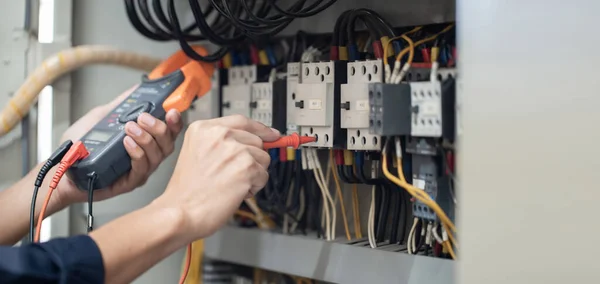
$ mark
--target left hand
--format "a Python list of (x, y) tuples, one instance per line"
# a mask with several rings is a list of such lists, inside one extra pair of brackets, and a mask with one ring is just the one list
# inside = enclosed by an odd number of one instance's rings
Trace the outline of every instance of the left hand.
[[(170, 110), (166, 116), (166, 123), (153, 117), (147, 113), (143, 113), (136, 122), (128, 122), (125, 126), (126, 136), (123, 141), (125, 148), (131, 159), (131, 171), (119, 179), (110, 187), (96, 191), (93, 200), (98, 201), (110, 198), (117, 195), (129, 192), (145, 183), (148, 178), (157, 168), (162, 161), (174, 151), (174, 143), (183, 126), (181, 114), (174, 110)], [(77, 141), (129, 95), (135, 87), (122, 94), (110, 103), (95, 108), (82, 117), (67, 129), (61, 138), (61, 142), (68, 140)], [(78, 202), (83, 202), (87, 200), (87, 192), (81, 190), (65, 175), (57, 187), (52, 199), (63, 206)]]

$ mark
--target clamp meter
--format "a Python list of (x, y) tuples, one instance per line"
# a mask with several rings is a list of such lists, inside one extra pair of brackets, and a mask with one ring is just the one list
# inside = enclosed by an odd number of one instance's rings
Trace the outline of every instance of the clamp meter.
[[(157, 66), (150, 74), (143, 76), (142, 82), (132, 93), (89, 131), (81, 140), (89, 152), (89, 156), (74, 164), (69, 170), (68, 175), (80, 189), (88, 189), (88, 183), (91, 177), (95, 175), (93, 189), (99, 189), (108, 187), (131, 169), (131, 160), (123, 144), (123, 140), (126, 135), (124, 128), (125, 124), (130, 121), (136, 122), (139, 115), (144, 112), (148, 113), (156, 118), (164, 121), (167, 112), (172, 109), (182, 112), (188, 109), (196, 98), (201, 97), (211, 89), (211, 78), (214, 68), (212, 64), (191, 60), (180, 50)], [(194, 50), (200, 54), (206, 56), (208, 51), (199, 46), (193, 46)]]

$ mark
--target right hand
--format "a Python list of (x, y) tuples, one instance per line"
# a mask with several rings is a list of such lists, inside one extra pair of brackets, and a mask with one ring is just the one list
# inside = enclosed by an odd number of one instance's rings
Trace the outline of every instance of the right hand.
[(281, 137), (279, 132), (260, 123), (241, 116), (229, 116), (220, 118), (192, 123), (186, 132), (184, 142), (174, 172), (166, 190), (156, 201), (163, 206), (181, 208), (185, 215), (188, 227), (191, 231), (188, 237), (192, 240), (203, 238), (212, 234), (227, 222), (244, 199), (252, 196), (266, 185), (268, 178), (267, 168), (270, 162), (270, 156), (263, 149), (263, 141), (273, 141)]

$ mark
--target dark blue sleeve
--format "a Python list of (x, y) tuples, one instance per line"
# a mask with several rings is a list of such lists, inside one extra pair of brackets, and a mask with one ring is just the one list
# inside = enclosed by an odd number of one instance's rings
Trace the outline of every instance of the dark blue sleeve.
[(79, 283), (104, 283), (104, 269), (102, 257), (99, 249), (93, 239), (86, 235), (52, 240), (48, 242), (39, 244), (30, 244), (19, 247), (0, 246), (0, 284), (27, 283), (51, 283), (56, 284)]

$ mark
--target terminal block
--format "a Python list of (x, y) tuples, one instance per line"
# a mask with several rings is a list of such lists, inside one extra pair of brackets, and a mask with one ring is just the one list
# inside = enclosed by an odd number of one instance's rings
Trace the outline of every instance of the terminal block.
[(382, 82), (383, 69), (382, 60), (368, 60), (370, 61), (354, 62), (348, 63), (347, 70), (347, 84), (341, 84), (340, 123), (342, 129), (347, 129), (347, 149), (352, 150), (381, 150), (381, 136), (369, 133), (369, 83)]
[(273, 128), (277, 129), (282, 133), (286, 133), (286, 81), (282, 80), (277, 80), (273, 82), (257, 83), (251, 84), (251, 99), (250, 106), (251, 118)]
[[(412, 161), (413, 175), (412, 184), (416, 187), (424, 190), (440, 207), (448, 216), (452, 221), (454, 218), (454, 208), (450, 191), (452, 186), (449, 177), (440, 175), (441, 170), (438, 166), (439, 164), (436, 160), (436, 156), (426, 155), (412, 155)], [(416, 200), (413, 205), (413, 215), (416, 217), (433, 221), (439, 221), (438, 217), (430, 207)]]
[(300, 135), (315, 136), (318, 140), (313, 143), (306, 144), (307, 147), (323, 147), (327, 148), (338, 147), (344, 147), (346, 144), (346, 130), (340, 128), (340, 92), (341, 84), (346, 83), (346, 62), (320, 62), (318, 63), (303, 63), (301, 67), (300, 83), (297, 86), (296, 98), (294, 102), (295, 112), (295, 122), (300, 128)]
[(289, 135), (293, 133), (298, 133), (298, 127), (296, 123), (296, 109), (297, 109), (295, 105), (297, 101), (297, 87), (300, 82), (300, 75), (301, 63), (297, 62), (287, 63), (287, 82), (286, 91), (287, 95), (286, 110), (286, 118), (287, 126), (286, 133)]
[(405, 135), (410, 135), (411, 131), (411, 100), (410, 85), (406, 84), (396, 84), (370, 83), (368, 93), (370, 110), (369, 117), (369, 134), (384, 136)]
[(228, 70), (227, 79), (228, 84), (223, 86), (222, 91), (221, 114), (224, 116), (239, 114), (247, 117), (251, 116), (250, 108), (251, 94), (252, 89), (251, 84), (258, 82), (265, 82), (268, 78), (270, 67), (251, 65), (249, 66), (242, 66), (232, 67)]

